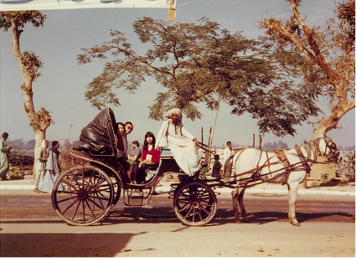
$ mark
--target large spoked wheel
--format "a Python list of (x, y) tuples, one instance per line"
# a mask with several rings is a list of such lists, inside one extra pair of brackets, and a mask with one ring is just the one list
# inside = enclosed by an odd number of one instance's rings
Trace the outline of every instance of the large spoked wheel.
[(190, 226), (203, 226), (210, 222), (214, 217), (216, 213), (217, 209), (217, 199), (215, 194), (211, 188), (205, 184), (197, 181), (193, 181), (182, 185), (175, 190), (174, 201), (174, 211), (179, 220), (185, 225)]
[(114, 194), (113, 199), (111, 206), (112, 208), (119, 202), (121, 194), (121, 189), (120, 182), (121, 180), (116, 174), (112, 173), (111, 173), (107, 175), (110, 177), (111, 183), (113, 187)]
[(113, 207), (117, 204), (119, 200), (121, 195), (121, 191), (120, 180), (117, 175), (113, 174), (108, 176), (110, 177), (113, 186), (114, 196), (112, 206)]
[(109, 176), (101, 170), (95, 167), (89, 166), (85, 166), (83, 167), (75, 167), (61, 174), (57, 179), (54, 185), (52, 193), (52, 203), (54, 208), (58, 214), (64, 221), (70, 225), (83, 226), (91, 225), (100, 221), (109, 211), (114, 198), (114, 190)]

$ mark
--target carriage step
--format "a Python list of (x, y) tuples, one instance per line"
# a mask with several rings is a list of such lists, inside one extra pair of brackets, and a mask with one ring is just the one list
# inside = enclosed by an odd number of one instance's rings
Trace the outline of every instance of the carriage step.
[(127, 189), (150, 189), (151, 187), (150, 185), (146, 184), (128, 184), (127, 187)]
[(145, 198), (141, 195), (136, 195), (138, 196), (131, 196), (128, 198), (133, 199), (141, 199)]

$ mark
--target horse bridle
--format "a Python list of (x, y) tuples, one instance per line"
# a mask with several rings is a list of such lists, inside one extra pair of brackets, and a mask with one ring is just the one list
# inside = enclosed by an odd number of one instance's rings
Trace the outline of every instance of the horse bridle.
[[(324, 155), (323, 153), (321, 154), (325, 156), (329, 159), (327, 160), (332, 160), (337, 161), (340, 154), (339, 150), (338, 150), (336, 145), (332, 140), (331, 138), (327, 137), (321, 137), (317, 139), (318, 141), (318, 146), (320, 146), (320, 140), (323, 139), (326, 144), (325, 146)], [(331, 154), (326, 155), (327, 151), (327, 147), (329, 149), (330, 153)]]

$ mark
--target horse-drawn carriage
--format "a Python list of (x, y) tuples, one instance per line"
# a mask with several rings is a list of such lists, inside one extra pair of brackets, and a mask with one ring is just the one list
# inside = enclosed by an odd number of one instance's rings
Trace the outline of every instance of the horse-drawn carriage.
[(173, 208), (178, 218), (183, 224), (193, 226), (201, 226), (207, 224), (213, 219), (217, 209), (217, 200), (214, 192), (208, 185), (194, 177), (190, 177), (181, 172), (172, 155), (166, 150), (162, 151), (160, 164), (157, 169), (147, 171), (151, 176), (144, 184), (130, 184), (125, 178), (124, 170), (117, 158), (117, 154), (115, 138), (115, 117), (111, 109), (106, 108), (90, 123), (82, 130), (80, 141), (74, 144), (72, 155), (83, 160), (85, 164), (74, 167), (60, 174), (53, 187), (52, 198), (53, 207), (61, 218), (70, 225), (91, 225), (102, 220), (117, 203), (122, 195), (124, 207), (144, 207), (149, 203), (156, 188), (166, 172), (177, 172), (181, 183), (173, 185), (174, 189)]
[[(212, 187), (217, 186), (231, 187), (236, 189), (234, 196), (239, 198), (240, 205), (244, 218), (246, 216), (242, 201), (244, 191), (248, 187), (285, 175), (298, 168), (305, 166), (313, 160), (307, 155), (300, 157), (300, 161), (292, 164), (287, 168), (283, 165), (272, 172), (270, 167), (275, 164), (271, 163), (271, 158), (267, 158), (260, 166), (261, 155), (256, 167), (238, 168), (240, 157), (247, 152), (245, 148), (234, 156), (235, 173), (228, 182), (217, 179), (210, 179), (203, 177), (198, 172), (193, 176), (189, 176), (180, 170), (173, 157), (166, 149), (162, 151), (160, 164), (157, 169), (147, 171), (149, 176), (144, 184), (130, 184), (125, 178), (125, 172), (117, 157), (117, 153), (115, 137), (116, 120), (112, 109), (106, 108), (98, 114), (88, 126), (82, 129), (80, 140), (74, 144), (72, 155), (81, 160), (83, 164), (74, 167), (60, 174), (55, 183), (52, 192), (52, 204), (58, 215), (69, 225), (92, 225), (102, 220), (119, 201), (121, 196), (125, 207), (143, 207), (148, 205), (156, 188), (166, 172), (176, 172), (179, 179), (179, 183), (172, 184), (173, 194), (173, 209), (177, 217), (184, 225), (193, 226), (203, 226), (210, 222), (215, 216), (217, 209), (217, 199)], [(332, 142), (318, 140), (317, 154), (328, 154), (331, 159), (338, 155), (335, 146)], [(236, 216), (239, 221), (237, 207), (234, 206)], [(238, 190), (242, 187), (242, 195)], [(263, 173), (266, 168), (269, 172)]]

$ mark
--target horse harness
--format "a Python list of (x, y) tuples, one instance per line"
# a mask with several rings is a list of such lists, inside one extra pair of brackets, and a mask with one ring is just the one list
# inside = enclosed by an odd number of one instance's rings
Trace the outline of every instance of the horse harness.
[[(274, 152), (279, 160), (281, 162), (285, 169), (286, 173), (284, 173), (285, 177), (282, 184), (286, 184), (288, 180), (289, 176), (292, 171), (299, 171), (304, 170), (309, 174), (311, 170), (311, 169), (306, 159), (301, 150), (300, 146), (296, 145), (295, 144), (295, 149), (297, 153), (297, 155), (300, 159), (301, 163), (301, 166), (296, 167), (295, 165), (291, 165), (284, 150), (282, 149), (275, 150)], [(309, 155), (309, 148), (308, 150), (308, 157)]]
[[(257, 164), (257, 168), (247, 171), (243, 173), (239, 174), (239, 176), (253, 172), (251, 177), (254, 181), (261, 180), (261, 175), (260, 173), (263, 168), (268, 167), (269, 173), (267, 174), (272, 174), (278, 171), (271, 171), (271, 166), (276, 165), (282, 163), (285, 171), (284, 175), (284, 179), (282, 183), (283, 185), (287, 183), (289, 176), (292, 171), (306, 171), (306, 173), (310, 173), (311, 169), (308, 163), (309, 158), (304, 156), (300, 146), (295, 145), (295, 149), (297, 153), (296, 156), (298, 156), (301, 161), (296, 164), (290, 164), (284, 149), (279, 149), (273, 151), (273, 152), (279, 160), (275, 162), (271, 162), (271, 160), (274, 156), (268, 156), (268, 152), (266, 152), (266, 162), (261, 166), (259, 166), (262, 156), (263, 151), (261, 150), (259, 158)], [(309, 143), (309, 145), (306, 149), (308, 157), (311, 156), (311, 152), (312, 146), (310, 146), (313, 143)], [(239, 153), (239, 154), (236, 160), (239, 158), (242, 153), (246, 148)], [(300, 166), (296, 166), (297, 164), (301, 164)]]

